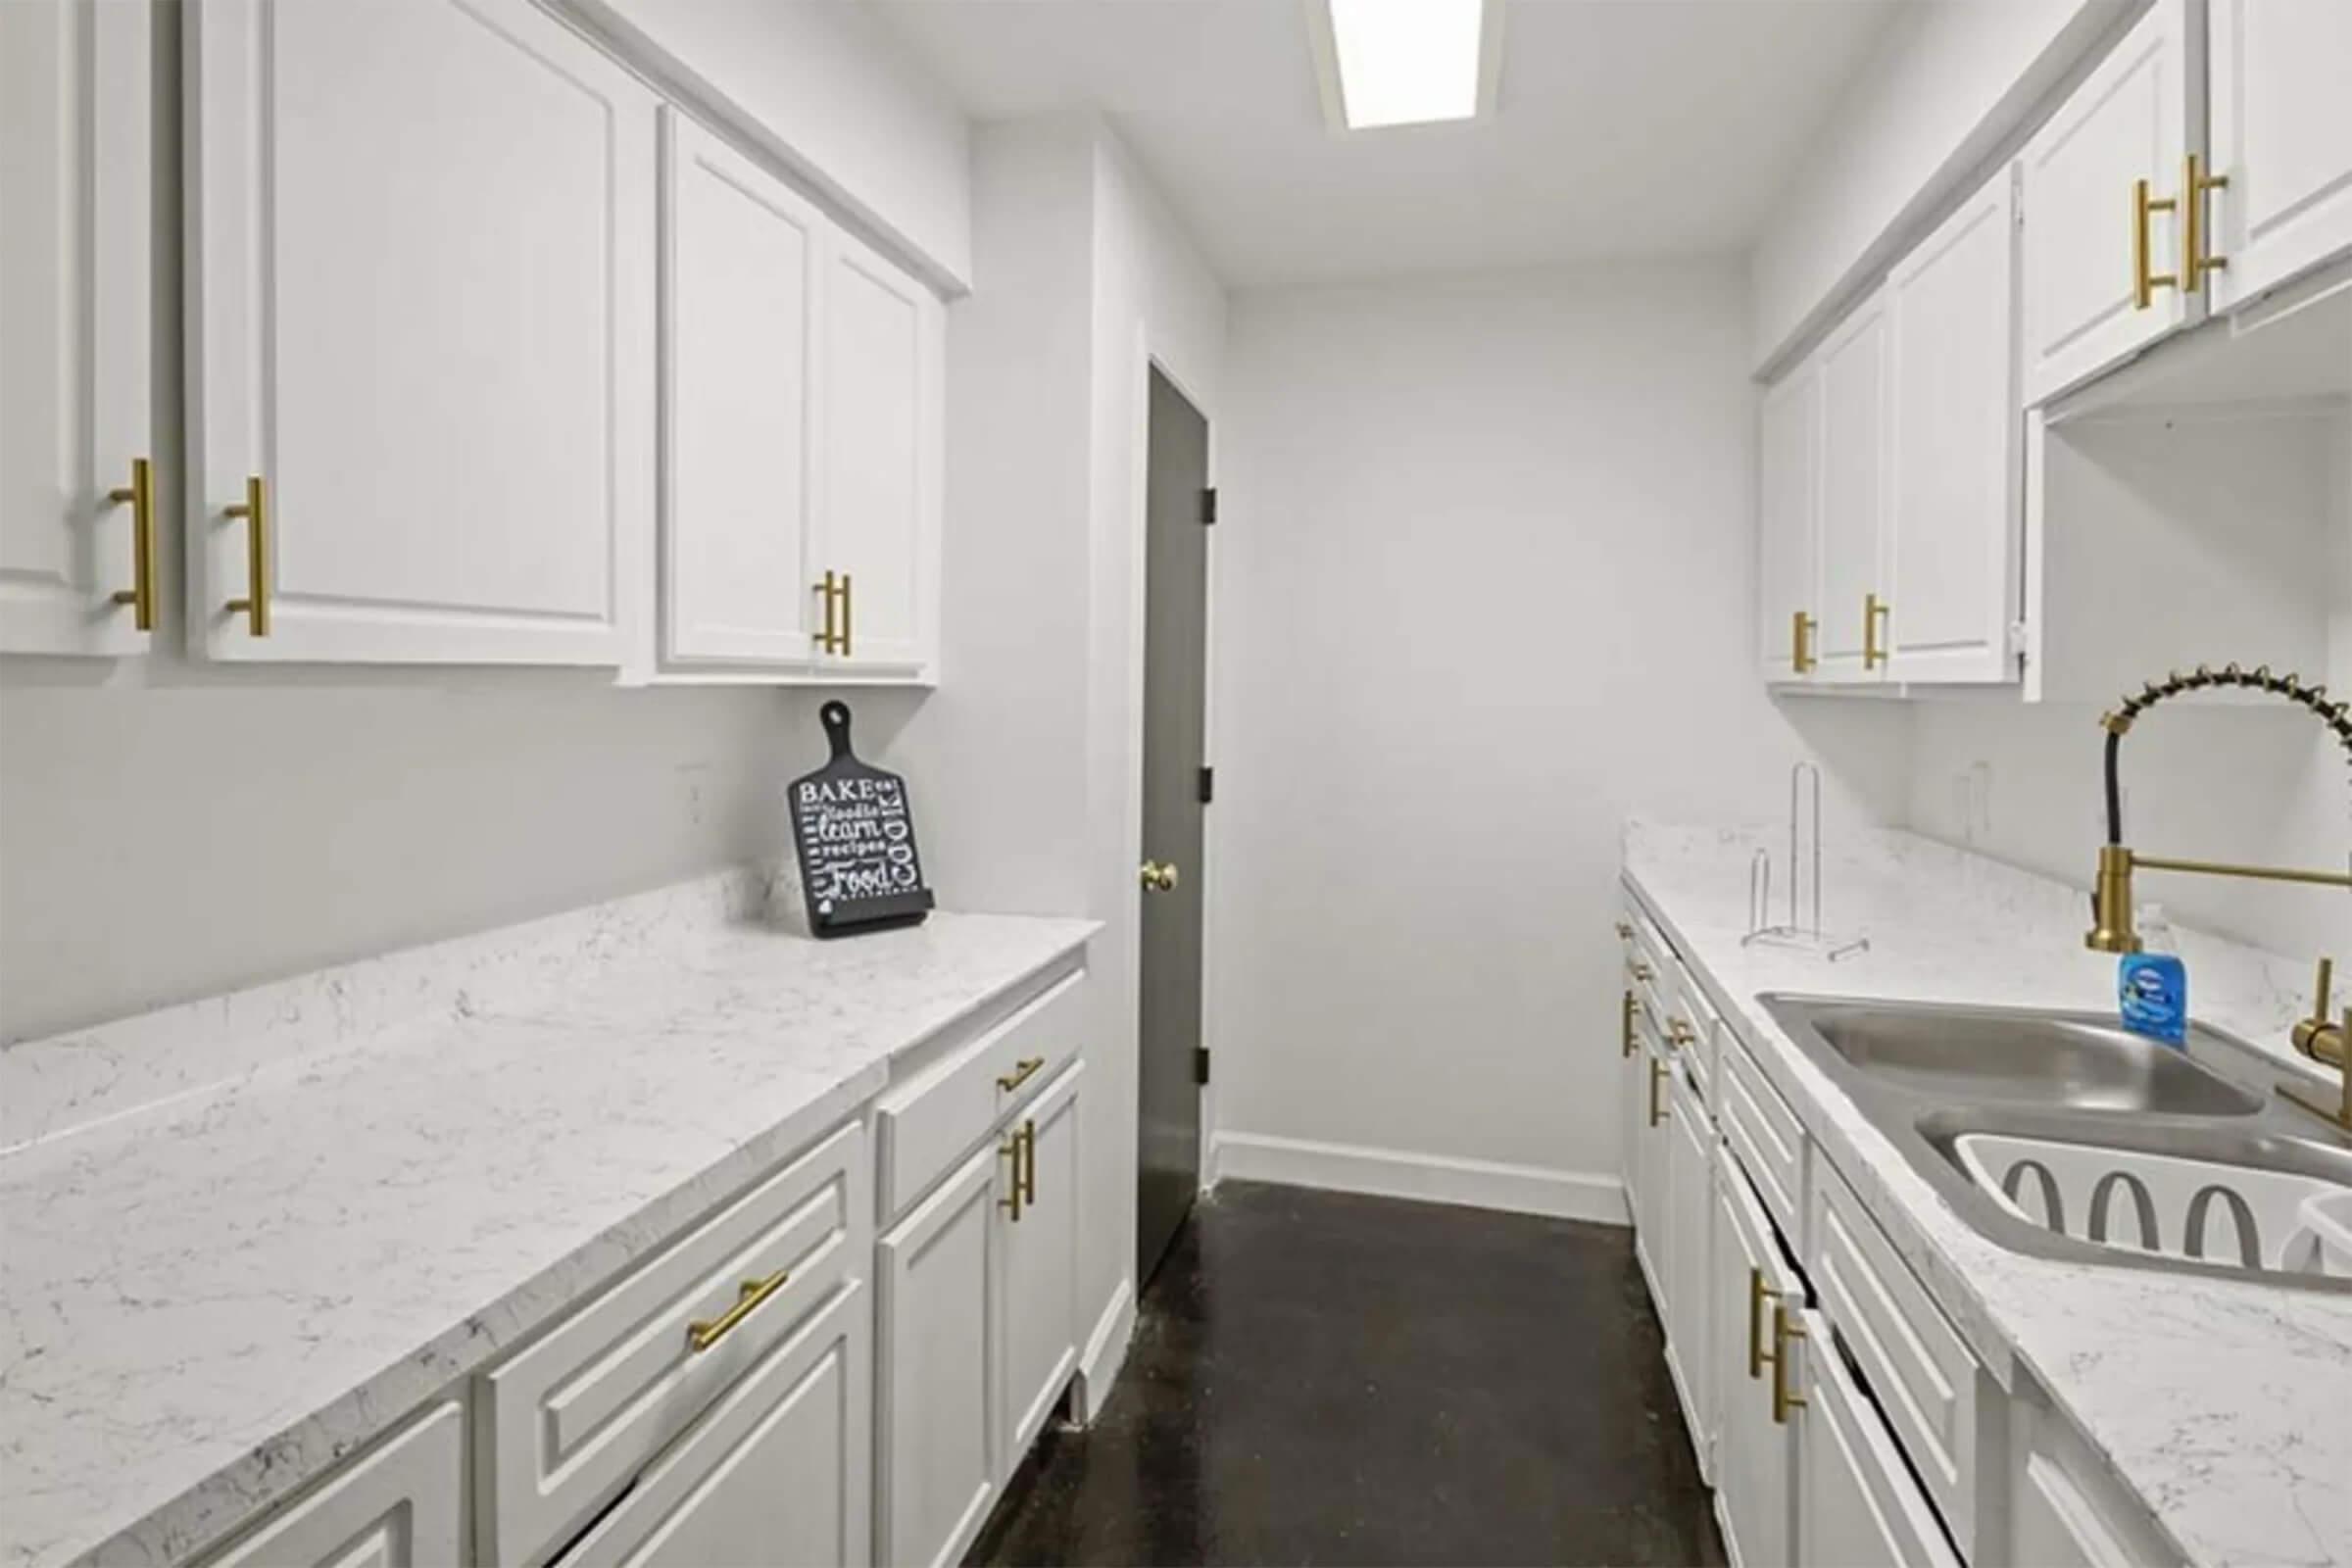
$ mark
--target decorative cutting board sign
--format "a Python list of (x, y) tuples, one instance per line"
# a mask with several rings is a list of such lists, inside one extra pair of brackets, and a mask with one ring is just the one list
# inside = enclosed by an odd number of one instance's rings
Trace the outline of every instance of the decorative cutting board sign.
[(924, 884), (904, 779), (857, 760), (851, 749), (851, 710), (841, 701), (827, 701), (819, 713), (832, 750), (827, 763), (790, 785), (789, 809), (809, 928), (818, 938), (920, 923), (934, 905), (934, 895)]

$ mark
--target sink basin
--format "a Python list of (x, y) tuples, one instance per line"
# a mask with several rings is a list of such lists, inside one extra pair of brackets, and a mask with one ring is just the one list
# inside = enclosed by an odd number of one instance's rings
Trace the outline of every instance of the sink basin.
[(1812, 1004), (1806, 1011), (1811, 1028), (1847, 1063), (1891, 1088), (1946, 1103), (1957, 1102), (2062, 1105), (2076, 1108), (2209, 1116), (2247, 1116), (2264, 1108), (2265, 1098), (2168, 1047), (2108, 1024), (2074, 1015), (1901, 1004)]
[(2285, 1104), (2273, 1091), (2289, 1070), (2254, 1048), (2206, 1026), (2192, 1026), (2184, 1053), (2126, 1032), (2106, 1015), (1766, 994), (1759, 999), (1801, 1052), (1851, 1099), (1965, 1221), (2001, 1247), (2035, 1255), (2128, 1267), (2248, 1278), (2297, 1289), (2352, 1294), (2352, 1278), (2319, 1271), (2320, 1247), (2301, 1217), (2304, 1204), (2352, 1193), (2352, 1139)]

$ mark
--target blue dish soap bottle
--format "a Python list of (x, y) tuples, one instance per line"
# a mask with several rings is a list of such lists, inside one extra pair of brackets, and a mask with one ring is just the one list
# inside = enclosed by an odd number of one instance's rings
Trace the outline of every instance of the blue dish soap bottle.
[(2149, 906), (2139, 920), (2143, 952), (2123, 956), (2119, 965), (2118, 996), (2122, 1023), (2129, 1031), (2184, 1050), (2188, 1015), (2185, 966), (2174, 949), (2174, 934), (2160, 906)]

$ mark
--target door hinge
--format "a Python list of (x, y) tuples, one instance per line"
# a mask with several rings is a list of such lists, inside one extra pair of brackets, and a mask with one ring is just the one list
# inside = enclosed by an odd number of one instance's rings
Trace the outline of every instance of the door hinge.
[(1212, 803), (1214, 791), (1214, 766), (1202, 765), (1198, 769), (1198, 799), (1200, 804), (1207, 805)]
[(1198, 1086), (1207, 1086), (1210, 1081), (1210, 1053), (1207, 1047), (1195, 1047), (1194, 1058), (1195, 1080)]
[(1200, 520), (1203, 525), (1214, 525), (1217, 521), (1217, 505), (1218, 491), (1213, 487), (1206, 487), (1200, 493)]

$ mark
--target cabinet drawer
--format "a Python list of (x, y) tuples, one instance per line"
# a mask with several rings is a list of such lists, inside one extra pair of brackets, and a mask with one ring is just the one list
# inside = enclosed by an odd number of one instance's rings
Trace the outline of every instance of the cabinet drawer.
[[(753, 1190), (494, 1371), (483, 1374), (477, 1405), (482, 1557), (502, 1563), (542, 1561), (575, 1527), (635, 1478), (644, 1465), (844, 1283), (858, 1276), (871, 1232), (866, 1188), (867, 1152), (862, 1130), (854, 1123)], [(781, 1271), (785, 1280), (722, 1333), (696, 1349), (694, 1324), (717, 1322), (746, 1299), (748, 1282), (771, 1280)]]
[(608, 1565), (673, 1564), (685, 1568), (723, 1563), (858, 1564), (869, 1560), (870, 1314), (864, 1290), (854, 1281), (728, 1390), (684, 1435), (648, 1467), (626, 1497), (597, 1520), (561, 1558), (561, 1568), (604, 1568)]
[(1664, 1030), (1676, 1044), (1677, 1055), (1688, 1064), (1695, 1089), (1710, 1106), (1715, 1102), (1721, 1023), (1719, 1014), (1703, 995), (1691, 971), (1677, 961), (1667, 970), (1671, 981), (1668, 994), (1659, 999), (1669, 1011)]
[(1722, 1045), (1717, 1113), (1727, 1140), (1776, 1223), (1803, 1254), (1805, 1138), (1800, 1122), (1768, 1082), (1742, 1044), (1735, 1038)]
[(1083, 1022), (1082, 966), (1064, 973), (979, 1035), (886, 1093), (876, 1103), (875, 1123), (879, 1152), (879, 1209), (886, 1222), (896, 1218), (1016, 1109), (1033, 1098), (1080, 1049)]
[(207, 1561), (207, 1568), (291, 1568), (301, 1565), (375, 1564), (380, 1568), (425, 1568), (464, 1561), (462, 1513), (464, 1428), (461, 1404), (453, 1400), (438, 1404), (387, 1442), (334, 1473), (242, 1540)]
[(1814, 1174), (1810, 1221), (1809, 1275), (1822, 1310), (1848, 1350), (1922, 1482), (1965, 1553), (1973, 1544), (1978, 1366), (1965, 1345), (1836, 1171), (1821, 1163)]

